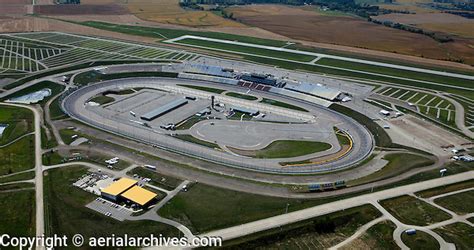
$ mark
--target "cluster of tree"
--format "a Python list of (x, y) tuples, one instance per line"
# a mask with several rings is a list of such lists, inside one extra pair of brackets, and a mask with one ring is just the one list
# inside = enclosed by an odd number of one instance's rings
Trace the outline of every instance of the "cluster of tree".
[(196, 10), (204, 10), (204, 8), (196, 3), (188, 1), (182, 1), (178, 4), (183, 8), (188, 8)]
[(414, 33), (422, 34), (428, 36), (437, 41), (441, 43), (445, 43), (453, 41), (453, 38), (450, 36), (445, 34), (433, 32), (431, 31), (427, 31), (420, 28), (395, 22), (389, 21), (381, 21), (370, 18), (368, 20), (374, 22), (372, 23), (380, 24), (385, 26), (402, 30)]
[(55, 0), (56, 4), (80, 4), (80, 0), (56, 0), (56, 2)]
[[(377, 15), (393, 13), (410, 13), (405, 11), (398, 11), (383, 9), (381, 9), (377, 6), (362, 3), (360, 4), (355, 2), (355, 0), (286, 0), (181, 0), (181, 6), (196, 9), (203, 9), (197, 4), (215, 4), (219, 6), (217, 11), (221, 11), (224, 8), (231, 5), (262, 4), (271, 3), (275, 4), (298, 5), (317, 5), (322, 8), (325, 8), (329, 10), (333, 10), (350, 13), (366, 18)], [(390, 3), (393, 0), (381, 0), (381, 1)]]
[(474, 19), (474, 13), (472, 12), (456, 11), (447, 11), (447, 13), (448, 13), (461, 16), (465, 18), (472, 19)]

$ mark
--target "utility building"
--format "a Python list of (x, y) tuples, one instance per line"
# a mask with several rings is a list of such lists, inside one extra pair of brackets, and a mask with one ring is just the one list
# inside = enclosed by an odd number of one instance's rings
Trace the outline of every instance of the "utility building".
[(148, 121), (151, 121), (158, 117), (163, 115), (180, 107), (188, 103), (188, 100), (184, 99), (178, 99), (174, 101), (166, 104), (141, 116), (141, 119)]

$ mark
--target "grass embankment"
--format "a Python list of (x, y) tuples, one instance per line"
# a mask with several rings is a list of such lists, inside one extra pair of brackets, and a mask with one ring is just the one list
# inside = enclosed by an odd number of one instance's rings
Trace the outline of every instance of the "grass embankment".
[(21, 191), (16, 191), (12, 192), (0, 193), (0, 232), (3, 234), (7, 234), (11, 236), (35, 236), (35, 190), (23, 190)]
[(206, 118), (201, 116), (202, 117), (194, 115), (190, 117), (183, 122), (178, 125), (176, 129), (179, 130), (184, 130), (189, 129), (195, 124), (203, 120), (206, 120)]
[(406, 195), (390, 199), (384, 200), (380, 202), (383, 207), (399, 220), (405, 224), (414, 225), (424, 226), (438, 222), (450, 219), (452, 217), (445, 212), (429, 204), (411, 196)]
[(261, 102), (262, 103), (263, 103), (280, 107), (291, 109), (299, 111), (307, 112), (309, 111), (305, 109), (294, 105), (283, 102), (278, 101), (276, 100), (265, 98), (263, 98)]
[(103, 95), (105, 94), (101, 94), (94, 97), (87, 101), (92, 102), (94, 102), (99, 104), (102, 105), (116, 101), (115, 100), (115, 98), (109, 96)]
[(113, 234), (120, 236), (127, 234), (130, 236), (143, 236), (151, 234), (169, 236), (178, 236), (178, 230), (173, 227), (161, 223), (150, 221), (127, 221), (121, 222), (94, 211), (84, 206), (98, 197), (71, 185), (79, 178), (88, 172), (86, 168), (77, 166), (78, 167), (69, 167), (66, 169), (56, 169), (48, 171), (44, 178), (45, 212), (45, 229), (47, 235), (57, 234), (72, 237), (72, 235), (79, 233), (86, 237), (109, 236)]
[(220, 94), (226, 91), (227, 90), (214, 88), (209, 87), (197, 86), (193, 85), (181, 84), (177, 84), (177, 86), (185, 87), (199, 90), (203, 91), (208, 92), (219, 94)]
[(31, 86), (18, 91), (3, 98), (1, 99), (3, 100), (7, 100), (12, 98), (17, 97), (23, 96), (43, 89), (48, 88), (51, 90), (51, 95), (47, 97), (46, 97), (41, 101), (37, 103), (41, 104), (43, 106), (46, 102), (56, 95), (63, 91), (65, 87), (56, 83), (49, 81), (42, 81)]
[(74, 79), (74, 83), (79, 86), (102, 81), (118, 79), (136, 77), (173, 77), (173, 78), (177, 77), (177, 73), (167, 72), (127, 72), (123, 73), (103, 74), (99, 73), (95, 71), (88, 71), (78, 74)]
[(466, 181), (460, 182), (448, 185), (433, 188), (415, 193), (415, 195), (416, 195), (423, 198), (427, 198), (439, 195), (456, 191), (474, 187), (474, 180), (468, 180)]
[(435, 199), (435, 203), (445, 208), (458, 214), (462, 215), (474, 212), (474, 190), (470, 190), (472, 191), (468, 191), (455, 194)]
[(179, 185), (183, 180), (173, 177), (161, 174), (159, 172), (147, 169), (141, 167), (137, 167), (126, 173), (132, 177), (135, 173), (136, 174), (141, 177), (149, 178), (151, 179), (150, 184), (156, 186), (163, 188), (167, 190), (172, 190), (179, 186)]
[(175, 138), (181, 139), (181, 140), (189, 142), (203, 146), (215, 149), (221, 148), (215, 143), (209, 142), (202, 140), (199, 139), (191, 135), (185, 134), (178, 134), (173, 136)]
[(70, 66), (70, 65), (58, 67), (59, 68), (44, 70), (39, 73), (30, 74), (17, 80), (6, 86), (3, 88), (9, 90), (22, 85), (30, 81), (41, 78), (46, 76), (64, 73), (79, 69), (88, 68), (99, 66), (109, 65), (124, 64), (150, 63), (157, 62), (155, 63), (164, 62), (169, 62), (169, 60), (109, 60), (103, 61), (97, 60), (97, 61), (81, 63)]
[(389, 154), (383, 157), (383, 159), (388, 161), (387, 165), (378, 171), (366, 176), (348, 182), (349, 186), (359, 185), (396, 176), (410, 170), (434, 164), (434, 160), (423, 156), (406, 153), (395, 153), (393, 154)]
[(253, 101), (258, 99), (259, 98), (251, 95), (249, 95), (233, 92), (229, 92), (225, 94), (225, 95), (241, 99)]
[(474, 245), (474, 237), (472, 237), (474, 234), (474, 228), (464, 223), (457, 222), (449, 225), (434, 229), (434, 231), (442, 237), (448, 242), (455, 243), (456, 249), (465, 250), (471, 250)]
[(288, 158), (301, 156), (324, 151), (329, 149), (332, 147), (329, 143), (310, 141), (302, 141), (282, 140), (271, 142), (267, 147), (260, 150), (242, 150), (228, 147), (229, 149), (238, 154), (251, 157), (260, 158)]
[(9, 106), (0, 105), (0, 124), (4, 124), (9, 126), (2, 132), (4, 133), (0, 137), (0, 146), (8, 143), (26, 134), (34, 131), (33, 124), (34, 117), (32, 112), (27, 109)]
[(401, 237), (403, 242), (411, 249), (439, 249), (440, 247), (438, 241), (430, 235), (422, 231), (418, 230), (415, 235), (409, 235), (405, 233), (403, 233)]
[(230, 241), (225, 243), (231, 249), (259, 249), (263, 248), (270, 249), (300, 249), (302, 245), (309, 246), (313, 249), (327, 249), (341, 242), (354, 233), (359, 227), (380, 216), (380, 212), (370, 205), (363, 205), (365, 206), (356, 207), (342, 211), (336, 212), (273, 229), (267, 231), (261, 232)]
[(386, 131), (379, 125), (366, 116), (356, 111), (341, 105), (337, 104), (332, 104), (329, 108), (333, 110), (348, 116), (352, 118), (366, 127), (373, 135), (375, 140), (376, 146), (385, 147), (389, 147), (392, 145), (392, 141)]

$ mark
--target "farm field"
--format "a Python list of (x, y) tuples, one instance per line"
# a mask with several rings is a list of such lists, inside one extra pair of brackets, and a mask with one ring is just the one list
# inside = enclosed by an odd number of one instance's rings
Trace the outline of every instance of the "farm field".
[[(428, 58), (446, 60), (446, 59), (457, 60), (463, 59), (466, 63), (470, 63), (474, 62), (474, 52), (469, 46), (470, 42), (465, 40), (457, 40), (453, 42), (441, 44), (426, 36), (395, 29), (372, 23), (360, 18), (322, 15), (314, 11), (305, 10), (295, 7), (291, 7), (275, 5), (247, 5), (247, 6), (227, 8), (228, 12), (233, 13), (234, 18), (247, 25), (261, 28), (282, 35), (295, 39), (313, 42), (335, 44), (368, 49), (399, 53), (408, 55), (421, 56)], [(351, 32), (356, 29), (358, 32)], [(371, 40), (366, 38), (371, 36)]]
[(216, 15), (210, 11), (204, 11), (186, 10), (180, 7), (178, 0), (128, 0), (124, 5), (130, 12), (132, 14), (143, 20), (151, 21), (161, 23), (194, 27), (244, 27), (245, 25), (239, 23), (228, 19), (224, 19), (223, 17)]
[(380, 89), (375, 93), (385, 96), (404, 102), (409, 103), (417, 108), (417, 112), (418, 112), (451, 127), (455, 128), (455, 108), (453, 104), (447, 100), (435, 95), (430, 93), (411, 90), (393, 87), (385, 87)]
[(432, 31), (442, 32), (444, 33), (456, 35), (466, 38), (474, 38), (474, 20), (462, 17), (457, 15), (446, 13), (439, 13), (436, 12), (432, 13), (418, 13), (410, 15), (404, 14), (393, 13), (391, 14), (375, 16), (374, 19), (379, 20), (387, 20), (398, 23), (408, 24), (420, 28)]

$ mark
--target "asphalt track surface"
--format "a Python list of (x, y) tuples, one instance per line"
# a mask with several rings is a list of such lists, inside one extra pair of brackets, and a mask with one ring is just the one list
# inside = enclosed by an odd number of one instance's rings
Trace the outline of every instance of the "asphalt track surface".
[[(159, 131), (147, 128), (129, 121), (117, 121), (114, 116), (104, 117), (84, 105), (92, 97), (107, 90), (145, 87), (159, 89), (164, 86), (173, 88), (177, 84), (189, 84), (233, 90), (232, 88), (243, 89), (229, 85), (208, 83), (208, 82), (169, 78), (134, 78), (108, 81), (81, 88), (66, 97), (62, 103), (62, 108), (73, 118), (89, 125), (130, 139), (155, 145), (160, 148), (232, 167), (268, 173), (287, 174), (298, 174), (327, 172), (347, 168), (364, 159), (370, 154), (374, 146), (374, 141), (368, 130), (353, 119), (322, 106), (292, 99), (279, 95), (263, 92), (257, 93), (262, 96), (294, 104), (309, 110), (311, 115), (328, 117), (339, 128), (348, 132), (355, 143), (351, 151), (345, 155), (333, 161), (312, 165), (293, 167), (283, 167), (275, 165), (282, 159), (265, 159), (245, 158), (180, 140), (169, 136)], [(193, 90), (198, 95), (209, 95), (211, 93)], [(269, 109), (275, 109), (275, 106), (265, 105)], [(298, 113), (295, 111), (285, 110), (289, 113)], [(300, 115), (307, 118), (308, 114)], [(240, 98), (234, 101), (242, 101)]]

